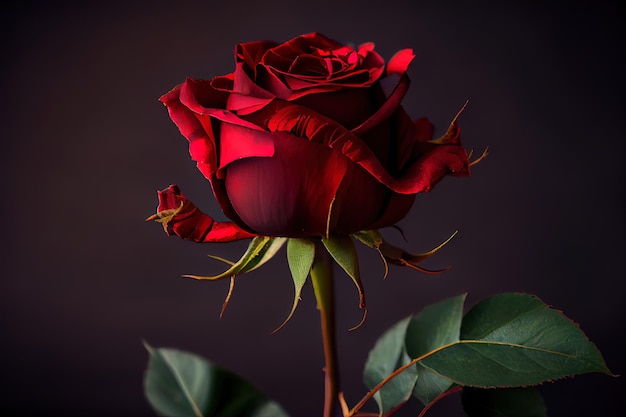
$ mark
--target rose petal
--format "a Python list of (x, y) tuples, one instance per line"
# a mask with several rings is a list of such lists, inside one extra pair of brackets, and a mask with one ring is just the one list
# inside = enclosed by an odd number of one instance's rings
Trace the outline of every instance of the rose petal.
[(266, 51), (256, 74), (258, 83), (284, 100), (294, 100), (305, 95), (336, 90), (340, 87), (368, 87), (381, 77), (384, 71), (384, 60), (373, 50), (374, 46), (371, 42), (360, 46), (358, 52), (349, 46), (343, 45), (318, 33), (312, 33), (300, 36)]
[(234, 84), (235, 74), (227, 74), (229, 75), (215, 77), (210, 81), (210, 85), (215, 89), (229, 93), (228, 99), (226, 105), (226, 109), (235, 112), (239, 115), (246, 114), (259, 110), (271, 102), (275, 97), (270, 93), (261, 89), (256, 92), (260, 94), (260, 97), (240, 94), (234, 92)]
[(287, 73), (282, 75), (289, 89), (294, 92), (310, 88), (315, 88), (318, 90), (331, 90), (336, 89), (339, 87), (349, 87), (353, 88), (362, 87), (370, 87), (373, 83), (369, 71), (364, 70), (352, 71), (333, 78), (309, 78)]
[[(236, 45), (235, 50), (235, 61), (243, 63), (251, 72), (255, 71), (256, 65), (261, 62), (262, 58), (266, 51), (278, 45), (277, 43), (270, 41), (254, 41)], [(256, 78), (251, 74), (252, 79)]]
[(374, 94), (372, 90), (358, 88), (358, 89), (349, 88), (336, 91), (313, 94), (308, 94), (293, 100), (293, 103), (308, 108), (329, 118), (341, 125), (349, 129), (357, 126), (369, 117), (374, 110), (375, 102), (373, 99)]
[(405, 75), (399, 79), (398, 83), (391, 94), (380, 108), (370, 117), (362, 123), (362, 124), (351, 130), (353, 134), (359, 136), (381, 123), (382, 121), (387, 119), (396, 111), (407, 92), (409, 87), (409, 78)]
[(421, 118), (413, 122), (403, 108), (399, 107), (394, 114), (393, 121), (397, 127), (397, 138), (398, 136), (396, 166), (397, 172), (403, 172), (408, 162), (414, 160), (419, 157), (419, 151), (417, 148), (418, 142), (425, 142), (431, 140), (434, 130), (434, 126), (429, 122), (427, 118)]
[(254, 79), (250, 77), (246, 71), (243, 63), (237, 62), (234, 74), (233, 92), (237, 94), (255, 96), (253, 97), (269, 99), (274, 97), (274, 94), (264, 89), (255, 83)]
[(375, 154), (359, 140), (351, 135), (337, 132), (329, 139), (329, 146), (340, 149), (342, 153), (365, 169), (373, 176), (392, 190), (401, 194), (412, 194), (428, 191), (446, 175), (463, 176), (469, 175), (469, 165), (466, 152), (462, 147), (455, 145), (433, 145), (421, 154), (420, 158), (409, 165), (405, 172), (398, 178), (394, 178), (380, 163)]
[(374, 82), (380, 78), (383, 75), (385, 67), (385, 62), (383, 58), (374, 50), (374, 43), (368, 42), (370, 43), (365, 43), (359, 46), (359, 50), (358, 51), (359, 55), (363, 56), (361, 67), (369, 69), (371, 81)]
[(434, 132), (434, 127), (432, 123), (428, 119), (424, 117), (416, 120), (413, 123), (416, 130), (415, 137), (418, 142), (425, 142), (431, 140)]
[(285, 84), (281, 76), (269, 68), (264, 65), (259, 65), (257, 69), (257, 76), (256, 83), (261, 86), (266, 90), (270, 92), (280, 99), (287, 100), (291, 96), (292, 92)]
[(417, 194), (404, 194), (392, 193), (388, 201), (386, 209), (378, 219), (373, 223), (369, 225), (368, 229), (377, 229), (390, 226), (395, 224), (406, 216), (413, 204)]
[(331, 51), (345, 47), (342, 44), (321, 34), (315, 32), (298, 36), (284, 43), (270, 49), (265, 53), (262, 59), (263, 64), (288, 73), (291, 64), (298, 56), (304, 53), (310, 53), (313, 51)]
[(382, 214), (387, 204), (389, 190), (358, 165), (349, 162), (346, 175), (337, 193), (337, 197), (333, 205), (333, 213), (330, 220), (330, 229), (346, 234), (350, 234), (369, 228)]
[(227, 242), (255, 237), (256, 235), (243, 230), (231, 222), (218, 222), (202, 212), (182, 194), (176, 185), (171, 185), (167, 188), (158, 192), (159, 203), (156, 215), (152, 216), (147, 220), (162, 220), (165, 232), (169, 235), (176, 235), (183, 239), (200, 243), (209, 242)]
[(403, 49), (394, 54), (388, 63), (386, 69), (387, 75), (396, 74), (401, 75), (405, 74), (408, 70), (409, 66), (415, 57), (415, 55), (412, 49)]
[(301, 54), (294, 59), (289, 66), (287, 73), (290, 74), (300, 74), (303, 76), (325, 79), (330, 77), (333, 72), (333, 60), (329, 58), (320, 59), (320, 57), (309, 54)]
[(189, 149), (192, 159), (204, 165), (204, 171), (213, 172), (217, 167), (215, 137), (209, 120), (204, 120), (204, 123), (186, 106), (180, 102), (180, 98), (181, 84), (169, 92), (161, 97), (160, 100), (167, 108), (171, 118), (179, 129), (181, 133), (189, 142)]
[[(217, 76), (208, 81), (210, 87), (198, 85), (197, 87), (191, 86), (186, 86), (191, 90), (197, 89), (202, 90), (214, 90), (226, 94), (226, 105), (216, 106), (219, 108), (234, 111), (238, 114), (242, 112), (251, 112), (263, 107), (273, 100), (276, 96), (270, 92), (256, 85), (241, 68), (245, 65), (239, 62), (234, 73), (221, 76)], [(189, 100), (188, 104), (200, 113), (206, 112), (206, 107), (216, 107), (208, 105), (203, 101), (196, 98), (198, 92), (193, 91), (185, 93), (191, 95), (184, 100)], [(206, 83), (207, 81), (188, 79), (189, 84), (199, 84)], [(215, 116), (217, 117), (220, 113), (216, 111)], [(201, 105), (197, 108), (198, 101)]]
[[(210, 81), (202, 80), (194, 80), (189, 78), (181, 85), (180, 96), (180, 102), (199, 115), (212, 117), (221, 121), (239, 125), (255, 130), (262, 130), (261, 128), (240, 118), (232, 112), (225, 110), (226, 103), (217, 103), (210, 100), (212, 92), (219, 92), (211, 86)], [(223, 94), (223, 92), (218, 93)]]
[(233, 207), (243, 222), (261, 235), (290, 237), (313, 236), (326, 236), (329, 216), (339, 186), (345, 174), (348, 161), (340, 153), (334, 152), (324, 146), (306, 141), (287, 133), (272, 133), (275, 143), (275, 155), (271, 158), (246, 158), (235, 161), (226, 168), (225, 184), (229, 199)]
[(361, 44), (360, 44), (358, 48), (358, 54), (364, 57), (368, 55), (369, 53), (374, 51), (375, 47), (375, 43), (371, 42), (365, 42)]
[[(340, 152), (353, 162), (361, 166), (375, 178), (391, 190), (401, 194), (413, 194), (430, 190), (434, 185), (446, 175), (450, 174), (458, 176), (469, 175), (469, 164), (465, 150), (460, 145), (440, 145), (427, 142), (420, 144), (420, 151), (419, 158), (410, 163), (405, 172), (398, 178), (393, 177), (383, 166), (373, 151), (359, 138), (342, 126), (327, 118), (308, 109), (293, 105), (289, 105), (276, 113), (268, 122), (268, 129), (279, 131), (287, 130), (293, 133), (295, 128), (298, 135), (311, 141), (321, 143)], [(287, 124), (281, 120), (296, 121), (295, 125)]]
[(238, 116), (243, 116), (257, 111), (268, 105), (273, 99), (263, 99), (245, 95), (236, 94), (232, 94), (229, 99), (227, 105), (228, 110), (236, 112)]
[(215, 77), (210, 80), (211, 87), (215, 89), (229, 94), (232, 93), (234, 84), (234, 73), (224, 75)]
[[(231, 206), (222, 183), (217, 177), (218, 164), (214, 134), (214, 130), (219, 129), (219, 119), (223, 119), (233, 121), (257, 130), (262, 130), (260, 127), (237, 117), (228, 111), (229, 117), (221, 117), (228, 93), (215, 89), (210, 81), (188, 79), (184, 84), (177, 87), (165, 95), (161, 99), (167, 107), (170, 115), (190, 144), (190, 153), (193, 160), (197, 161), (197, 167), (210, 182), (215, 196), (225, 215), (241, 226), (245, 227)], [(228, 76), (218, 80), (216, 84), (228, 87)], [(262, 155), (268, 155), (272, 153), (265, 147), (263, 151), (257, 152)], [(224, 139), (220, 136), (220, 152), (223, 153)], [(228, 158), (228, 149), (224, 157)], [(214, 106), (217, 108), (210, 108), (204, 106)], [(249, 132), (251, 128), (244, 129)]]
[(226, 166), (234, 161), (241, 159), (255, 157), (269, 157), (273, 156), (275, 151), (274, 147), (275, 139), (270, 133), (263, 131), (249, 129), (235, 124), (225, 123), (221, 124), (220, 143), (219, 169), (217, 173), (219, 178), (223, 178), (223, 170)]

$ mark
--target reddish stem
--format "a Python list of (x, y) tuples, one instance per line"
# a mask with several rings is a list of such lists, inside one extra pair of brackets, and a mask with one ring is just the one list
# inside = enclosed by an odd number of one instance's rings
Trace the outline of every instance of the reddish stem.
[(338, 401), (340, 389), (339, 371), (336, 339), (334, 295), (332, 267), (332, 263), (330, 257), (325, 249), (321, 244), (316, 244), (316, 250), (315, 259), (310, 272), (317, 302), (317, 307), (320, 312), (321, 326), (325, 359), (325, 392), (324, 417), (341, 417), (342, 415)]
[(431, 402), (427, 405), (425, 407), (420, 413), (418, 417), (423, 417), (427, 411), (431, 409), (437, 402), (446, 397), (452, 394), (459, 392), (463, 390), (463, 386), (458, 386), (442, 393), (438, 396)]

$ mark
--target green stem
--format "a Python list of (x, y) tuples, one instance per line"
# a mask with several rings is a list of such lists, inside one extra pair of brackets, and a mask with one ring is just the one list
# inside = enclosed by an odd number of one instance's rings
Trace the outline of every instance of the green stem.
[(338, 398), (340, 387), (338, 361), (336, 338), (333, 278), (333, 266), (330, 256), (322, 244), (318, 242), (316, 246), (315, 258), (310, 271), (314, 290), (317, 302), (317, 307), (320, 312), (321, 324), (321, 329), (323, 341), (325, 360), (325, 392), (324, 417), (337, 417), (342, 415), (339, 405)]

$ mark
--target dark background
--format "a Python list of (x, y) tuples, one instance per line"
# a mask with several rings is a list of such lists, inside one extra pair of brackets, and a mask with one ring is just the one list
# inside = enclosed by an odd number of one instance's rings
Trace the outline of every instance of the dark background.
[[(349, 2), (319, 0), (300, 3), (276, 0), (252, 2), (243, 1), (129, 2), (4, 6), (2, 84), (2, 277), (0, 283), (0, 411), (7, 415), (52, 416), (154, 416), (142, 394), (142, 377), (148, 358), (141, 341), (194, 351), (251, 380), (295, 417), (320, 416), (323, 391), (322, 356), (318, 317), (311, 286), (307, 284), (294, 319), (276, 335), (269, 334), (286, 317), (294, 291), (283, 252), (263, 268), (238, 280), (230, 306), (222, 320), (217, 319), (228, 282), (206, 283), (179, 278), (184, 273), (214, 274), (224, 266), (206, 256), (213, 254), (237, 260), (247, 243), (198, 245), (165, 236), (159, 225), (143, 222), (156, 209), (156, 190), (175, 182), (203, 210), (223, 220), (206, 182), (189, 158), (185, 139), (180, 135), (157, 98), (187, 77), (208, 78), (233, 71), (233, 46), (239, 42), (263, 39), (281, 41), (315, 30), (346, 43), (374, 42), (385, 59), (401, 48), (412, 47), (417, 55), (409, 73), (413, 84), (403, 104), (412, 117), (427, 116), (442, 130), (467, 98), (471, 103), (461, 119), (464, 145), (479, 152), (489, 145), (490, 156), (476, 167), (470, 179), (446, 178), (433, 192), (419, 196), (409, 216), (401, 222), (413, 251), (429, 250), (458, 228), (460, 234), (427, 265), (434, 268), (452, 265), (450, 272), (434, 277), (394, 267), (386, 281), (376, 253), (363, 250), (361, 259), (369, 310), (368, 322), (356, 332), (346, 331), (360, 320), (356, 292), (349, 279), (337, 271), (340, 351), (344, 389), (352, 406), (365, 392), (360, 375), (367, 353), (382, 330), (400, 319), (446, 297), (468, 292), (468, 306), (487, 296), (506, 291), (532, 292), (576, 321), (601, 350), (614, 373), (623, 373), (624, 291), (624, 95), (624, 14), (618, 2), (554, 3), (482, 6), (474, 2), (367, 1)], [(625, 379), (592, 374), (541, 386), (551, 416), (615, 415), (623, 402)], [(440, 403), (429, 415), (461, 416), (456, 395)], [(415, 403), (397, 415), (417, 416)]]

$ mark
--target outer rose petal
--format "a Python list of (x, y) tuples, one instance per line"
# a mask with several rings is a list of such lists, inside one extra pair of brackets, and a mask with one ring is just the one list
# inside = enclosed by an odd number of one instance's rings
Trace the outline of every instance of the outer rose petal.
[[(337, 197), (333, 205), (333, 212), (330, 219), (331, 229), (346, 234), (350, 234), (367, 229), (371, 229), (370, 225), (380, 218), (387, 204), (389, 189), (382, 184), (359, 166), (349, 161), (346, 175), (337, 193)], [(385, 226), (394, 224), (390, 223)]]
[(181, 86), (179, 99), (181, 103), (194, 112), (197, 116), (199, 120), (204, 122), (210, 120), (207, 116), (225, 122), (241, 125), (251, 129), (262, 130), (261, 128), (242, 119), (232, 112), (226, 110), (226, 102), (216, 100), (216, 94), (224, 95), (224, 91), (219, 91), (214, 89), (210, 81), (204, 80), (196, 80), (189, 78)]
[[(460, 145), (442, 145), (428, 142), (432, 134), (432, 126), (425, 118), (412, 123), (401, 108), (397, 110), (392, 123), (397, 129), (395, 141), (398, 148), (407, 151), (408, 158), (395, 154), (395, 162), (383, 164), (380, 153), (337, 123), (309, 109), (286, 103), (275, 103), (274, 107), (267, 109), (268, 118), (267, 127), (271, 132), (288, 132), (301, 138), (327, 146), (347, 158), (357, 166), (349, 165), (346, 177), (337, 193), (338, 197), (333, 206), (332, 227), (345, 233), (351, 233), (371, 226), (379, 227), (390, 226), (404, 217), (410, 208), (416, 193), (428, 191), (446, 175), (470, 175), (466, 152)], [(378, 125), (369, 132), (373, 134), (385, 125)], [(386, 137), (383, 130), (380, 137)], [(265, 116), (258, 114), (260, 120)]]
[(395, 53), (389, 61), (386, 68), (387, 75), (396, 74), (401, 76), (405, 74), (408, 70), (409, 66), (415, 57), (415, 55), (412, 49), (404, 49)]
[(223, 168), (234, 161), (246, 158), (257, 157), (270, 157), (274, 155), (275, 151), (275, 139), (269, 132), (254, 130), (234, 124), (226, 123), (221, 123), (220, 146), (220, 153), (219, 168), (217, 172), (218, 178), (224, 178)]
[[(197, 163), (197, 167), (201, 172), (211, 183), (214, 194), (224, 213), (241, 227), (246, 228), (245, 224), (241, 221), (229, 202), (222, 182), (216, 176), (219, 165), (217, 154), (218, 147), (222, 156), (229, 155), (228, 148), (225, 152), (222, 138), (215, 138), (220, 129), (220, 119), (224, 119), (256, 129), (262, 129), (228, 112), (223, 110), (229, 95), (226, 89), (231, 86), (230, 77), (226, 76), (215, 79), (211, 81), (189, 79), (184, 83), (163, 96), (161, 100), (167, 107), (172, 119), (189, 142), (191, 156)], [(256, 155), (268, 156), (273, 154), (273, 149), (266, 146)]]
[(352, 129), (351, 132), (355, 135), (359, 136), (363, 134), (379, 124), (383, 121), (388, 119), (400, 106), (401, 101), (407, 92), (410, 84), (408, 76), (401, 77), (386, 100), (378, 110), (366, 120), (358, 126)]
[(179, 188), (175, 185), (171, 185), (167, 188), (158, 192), (159, 204), (157, 210), (157, 214), (149, 218), (149, 220), (155, 220), (162, 217), (172, 217), (163, 222), (165, 231), (169, 235), (176, 235), (183, 239), (200, 243), (209, 242), (226, 242), (243, 239), (252, 238), (256, 235), (243, 230), (235, 224), (231, 222), (218, 222), (209, 216), (203, 213), (180, 192)]
[[(241, 127), (240, 131), (244, 133), (263, 130), (262, 128), (237, 116), (233, 113), (224, 109), (229, 95), (223, 91), (214, 89), (212, 81), (187, 79), (184, 83), (161, 99), (169, 110), (172, 118), (180, 128), (181, 132), (189, 141), (192, 158), (198, 162), (198, 167), (207, 179), (211, 180), (220, 163), (217, 159), (216, 141), (214, 132), (222, 121), (223, 129)], [(272, 140), (260, 141), (256, 140), (254, 136), (243, 134), (228, 141), (228, 136), (220, 135), (219, 142), (221, 163), (243, 157), (262, 156), (270, 156), (274, 153)], [(234, 139), (237, 144), (230, 145)]]
[(211, 81), (203, 80), (195, 80), (190, 78), (160, 98), (167, 108), (171, 118), (179, 128), (182, 134), (189, 142), (189, 148), (192, 159), (198, 163), (198, 167), (209, 181), (218, 167), (216, 130), (218, 121), (223, 121), (243, 126), (251, 129), (262, 130), (261, 128), (240, 118), (233, 113), (225, 110), (227, 101), (229, 96), (228, 92), (214, 88)]
[(407, 168), (397, 176), (392, 175), (381, 163), (376, 154), (357, 136), (353, 134), (344, 127), (327, 118), (308, 109), (293, 105), (288, 105), (273, 115), (268, 121), (268, 128), (272, 131), (288, 132), (297, 131), (297, 135), (314, 142), (322, 143), (331, 148), (338, 151), (365, 170), (392, 191), (401, 194), (414, 194), (430, 190), (433, 186), (447, 174), (459, 176), (469, 175), (469, 164), (465, 150), (459, 145), (443, 145), (426, 142), (419, 144), (419, 153), (416, 158), (407, 163)]
[[(432, 124), (425, 118), (419, 119), (413, 122), (403, 108), (399, 107), (393, 117), (392, 123), (396, 128), (397, 136), (396, 143), (395, 172), (400, 173), (404, 172), (407, 164), (419, 158), (418, 142), (425, 142), (432, 139), (434, 128)], [(400, 194), (393, 191), (390, 196), (385, 210), (380, 217), (368, 228), (376, 229), (392, 225), (404, 218), (412, 206), (417, 194)]]
[(204, 123), (198, 119), (194, 113), (187, 107), (180, 102), (180, 96), (181, 84), (160, 98), (160, 99), (167, 108), (171, 118), (177, 126), (182, 134), (189, 142), (189, 150), (193, 160), (206, 166), (207, 171), (212, 172), (217, 168), (216, 149), (216, 140), (209, 120)]
[(242, 68), (243, 63), (237, 63), (235, 72), (224, 76), (213, 77), (210, 82), (211, 86), (216, 89), (230, 94), (226, 106), (227, 110), (235, 111), (239, 114), (252, 112), (265, 106), (275, 98), (273, 94), (255, 85)]
[(321, 144), (312, 143), (287, 133), (277, 132), (270, 135), (274, 138), (276, 152), (272, 158), (246, 158), (235, 161), (226, 167), (225, 186), (231, 204), (243, 222), (259, 234), (269, 236), (296, 237), (324, 236), (327, 234), (329, 217), (337, 191), (345, 174), (348, 162), (345, 157)]
[(368, 229), (377, 229), (390, 226), (395, 224), (406, 216), (413, 204), (417, 194), (404, 194), (392, 193), (390, 197), (385, 210), (379, 218), (373, 223), (368, 226)]

